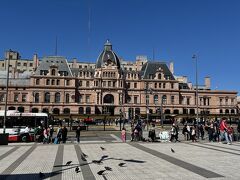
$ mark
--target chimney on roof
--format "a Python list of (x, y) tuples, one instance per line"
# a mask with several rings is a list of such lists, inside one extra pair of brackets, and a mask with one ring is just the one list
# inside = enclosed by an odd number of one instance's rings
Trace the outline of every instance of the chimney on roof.
[(206, 76), (208, 77), (205, 77), (205, 87), (206, 89), (210, 89), (211, 86), (210, 77)]
[(174, 63), (172, 62), (170, 62), (169, 68), (171, 73), (174, 74)]
[(192, 82), (190, 82), (188, 83), (189, 89), (192, 89)]
[(36, 70), (39, 64), (39, 62), (37, 54), (34, 54), (33, 59), (33, 66), (34, 72)]

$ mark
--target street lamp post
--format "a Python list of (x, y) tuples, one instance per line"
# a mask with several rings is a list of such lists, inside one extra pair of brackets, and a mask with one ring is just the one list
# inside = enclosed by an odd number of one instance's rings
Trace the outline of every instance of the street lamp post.
[(10, 62), (8, 57), (7, 63), (8, 61), (7, 66), (7, 75), (6, 84), (6, 88), (5, 103), (5, 108), (4, 115), (3, 130), (3, 134), (7, 133), (6, 132), (6, 123), (7, 111), (7, 107), (8, 95), (8, 91), (9, 77), (9, 62)]
[(199, 114), (198, 110), (199, 112), (198, 101), (198, 63), (197, 56), (194, 54), (192, 58), (196, 60), (195, 65), (196, 70), (195, 68), (196, 74), (196, 109), (197, 107), (196, 111), (196, 115), (197, 125), (198, 123), (198, 118)]
[(147, 131), (149, 128), (149, 94), (148, 93), (149, 89), (148, 85), (149, 85), (147, 81), (146, 84), (145, 90), (146, 98), (146, 107), (147, 121)]

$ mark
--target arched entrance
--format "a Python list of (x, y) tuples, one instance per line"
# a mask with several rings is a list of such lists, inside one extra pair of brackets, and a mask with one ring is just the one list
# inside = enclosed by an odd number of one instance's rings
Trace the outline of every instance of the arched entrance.
[[(103, 108), (102, 113), (104, 114), (108, 114), (112, 116), (114, 115), (114, 108), (116, 108), (112, 105), (107, 105), (103, 106)], [(111, 94), (106, 94), (103, 99), (103, 103), (106, 104), (114, 104), (114, 96)]]
[(108, 94), (104, 96), (103, 102), (106, 103), (110, 104), (114, 104), (114, 96), (112, 94)]

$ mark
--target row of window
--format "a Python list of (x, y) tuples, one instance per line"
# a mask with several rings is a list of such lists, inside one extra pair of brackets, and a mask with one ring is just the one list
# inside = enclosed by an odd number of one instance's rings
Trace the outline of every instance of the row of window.
[[(220, 105), (229, 105), (229, 98), (220, 98), (219, 101)], [(231, 105), (234, 105), (234, 98), (231, 98)], [(225, 100), (225, 101), (224, 102), (224, 100)]]
[[(60, 85), (60, 81), (58, 78), (57, 80), (53, 79), (49, 80), (51, 79), (46, 79), (45, 81), (47, 82), (44, 84), (49, 85)], [(68, 86), (70, 85), (70, 80), (65, 80), (65, 85)], [(40, 85), (40, 79), (36, 79), (35, 83), (36, 85)]]

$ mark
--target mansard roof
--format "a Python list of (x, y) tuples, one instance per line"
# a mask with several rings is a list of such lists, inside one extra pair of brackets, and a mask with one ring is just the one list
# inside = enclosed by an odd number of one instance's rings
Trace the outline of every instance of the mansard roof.
[(141, 70), (141, 75), (143, 79), (150, 79), (148, 78), (152, 75), (155, 75), (158, 70), (161, 69), (164, 75), (165, 79), (171, 80), (175, 80), (174, 76), (173, 75), (169, 69), (166, 63), (162, 62), (156, 62), (148, 61), (150, 62), (146, 62), (143, 66)]
[(40, 75), (40, 71), (43, 70), (49, 70), (50, 68), (50, 66), (56, 66), (58, 69), (58, 71), (67, 72), (68, 76), (72, 76), (72, 73), (68, 65), (68, 63), (66, 59), (64, 57), (60, 56), (47, 56), (42, 59), (40, 64), (37, 69), (35, 73), (35, 75)]

